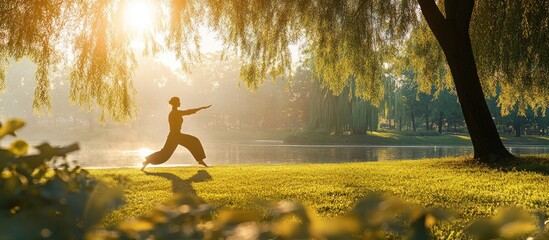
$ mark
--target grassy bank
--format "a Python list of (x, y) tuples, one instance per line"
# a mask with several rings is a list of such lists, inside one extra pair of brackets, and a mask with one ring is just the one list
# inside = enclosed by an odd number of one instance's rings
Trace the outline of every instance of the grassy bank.
[[(469, 135), (449, 134), (439, 135), (434, 132), (420, 132), (416, 133), (412, 132), (384, 131), (380, 132), (370, 132), (366, 135), (331, 135), (327, 133), (307, 132), (299, 132), (287, 135), (284, 141), (289, 144), (346, 144), (369, 145), (426, 145), (449, 146), (471, 146), (471, 143)], [(510, 135), (500, 135), (505, 145), (549, 145), (549, 136), (542, 136), (532, 135), (517, 137)]]
[(148, 173), (143, 173), (136, 169), (115, 169), (91, 170), (92, 174), (114, 186), (122, 187), (125, 192), (126, 206), (107, 217), (105, 224), (110, 227), (123, 220), (147, 213), (154, 206), (168, 199), (175, 193), (195, 194), (203, 200), (216, 206), (239, 209), (260, 209), (260, 201), (274, 201), (284, 199), (299, 201), (311, 207), (323, 217), (333, 217), (347, 212), (355, 202), (371, 191), (375, 191), (394, 196), (428, 207), (442, 207), (456, 210), (458, 214), (453, 221), (437, 226), (437, 236), (441, 238), (450, 234), (457, 238), (472, 219), (494, 214), (497, 209), (504, 206), (514, 206), (525, 209), (539, 211), (549, 216), (549, 155), (544, 158), (528, 159), (535, 164), (522, 164), (515, 166), (513, 170), (500, 170), (478, 165), (463, 159), (432, 159), (408, 161), (329, 164), (263, 165), (216, 166), (208, 168), (187, 167), (179, 168), (151, 168)]

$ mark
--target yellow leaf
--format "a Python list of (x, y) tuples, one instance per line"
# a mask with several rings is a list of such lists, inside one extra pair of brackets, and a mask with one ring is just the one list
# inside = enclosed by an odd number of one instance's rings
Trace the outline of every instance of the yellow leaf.
[(22, 156), (27, 154), (29, 147), (28, 143), (23, 140), (15, 140), (10, 144), (9, 148), (8, 148), (10, 152), (17, 156)]
[(425, 218), (425, 227), (429, 228), (433, 226), (436, 222), (436, 217), (431, 214), (427, 214)]
[(131, 221), (126, 221), (119, 224), (119, 229), (123, 231), (132, 232), (140, 232), (149, 231), (153, 229), (155, 225), (147, 221), (141, 220), (129, 220)]
[(219, 212), (218, 221), (225, 224), (228, 223), (239, 223), (259, 220), (260, 213), (255, 211), (238, 211), (227, 210)]
[(11, 135), (15, 136), (15, 131), (21, 128), (25, 125), (24, 121), (16, 119), (12, 119), (5, 123), (5, 125), (0, 124), (0, 138), (4, 137), (6, 135)]
[(529, 222), (523, 221), (517, 221), (509, 223), (508, 223), (502, 226), (500, 229), (501, 236), (505, 237), (506, 238), (514, 238), (521, 235), (529, 233), (531, 233), (536, 230), (536, 226), (533, 224)]
[(13, 173), (12, 172), (7, 170), (3, 170), (1, 174), (1, 176), (3, 179), (7, 179), (12, 177), (13, 175)]

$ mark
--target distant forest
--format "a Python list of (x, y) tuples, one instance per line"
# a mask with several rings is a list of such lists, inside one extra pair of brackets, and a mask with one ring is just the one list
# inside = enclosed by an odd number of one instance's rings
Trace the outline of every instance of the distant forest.
[[(7, 73), (7, 92), (0, 94), (0, 120), (15, 117), (26, 119), (30, 133), (58, 134), (60, 138), (74, 134), (94, 135), (112, 130), (134, 133), (127, 136), (161, 137), (168, 131), (166, 121), (169, 110), (168, 99), (173, 96), (179, 96), (182, 101), (182, 109), (212, 104), (212, 108), (185, 120), (183, 130), (211, 131), (220, 132), (234, 130), (294, 130), (298, 129), (333, 134), (364, 134), (381, 129), (415, 132), (422, 134), (468, 133), (456, 95), (451, 89), (427, 94), (419, 91), (413, 68), (397, 75), (388, 67), (383, 79), (385, 89), (383, 99), (377, 104), (362, 100), (354, 94), (355, 83), (351, 80), (340, 95), (336, 96), (329, 90), (321, 86), (306, 62), (297, 67), (291, 79), (273, 79), (263, 83), (255, 92), (240, 84), (239, 76), (240, 62), (233, 60), (221, 61), (219, 54), (211, 54), (204, 57), (201, 63), (192, 65), (191, 72), (186, 73), (153, 59), (144, 58), (134, 75), (134, 82), (137, 93), (139, 110), (137, 118), (126, 123), (124, 127), (118, 123), (100, 122), (101, 112), (93, 106), (78, 107), (68, 103), (68, 87), (60, 87), (69, 83), (62, 71), (54, 77), (50, 87), (52, 95), (53, 107), (50, 112), (34, 113), (32, 107), (35, 65), (25, 60), (13, 63)], [(528, 110), (521, 116), (516, 109), (503, 117), (496, 101), (497, 96), (487, 99), (495, 123), (500, 133), (519, 135), (546, 135), (548, 130), (549, 118), (541, 113)]]

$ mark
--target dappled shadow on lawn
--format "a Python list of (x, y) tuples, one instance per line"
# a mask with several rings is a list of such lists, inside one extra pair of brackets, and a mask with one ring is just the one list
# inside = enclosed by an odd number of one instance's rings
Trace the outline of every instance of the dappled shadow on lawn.
[(172, 173), (166, 172), (145, 172), (146, 175), (163, 177), (164, 178), (171, 181), (172, 187), (172, 192), (175, 194), (183, 194), (187, 196), (193, 196), (198, 198), (196, 191), (193, 187), (191, 183), (204, 182), (212, 180), (211, 175), (205, 170), (200, 170), (195, 174), (188, 179), (183, 179), (176, 175)]
[(528, 156), (524, 157), (519, 157), (517, 163), (515, 163), (511, 165), (504, 168), (506, 170), (514, 170), (521, 171), (534, 172), (539, 173), (543, 175), (549, 175), (549, 156), (544, 157), (534, 156)]
[(105, 174), (104, 177), (112, 179), (112, 180), (115, 184), (113, 185), (117, 186), (124, 187), (128, 184), (132, 182), (128, 176), (119, 174)]
[(486, 167), (506, 172), (514, 171), (521, 172), (525, 172), (538, 173), (546, 176), (549, 175), (549, 156), (519, 156), (515, 161), (509, 160), (508, 162), (495, 164), (495, 163), (488, 164), (479, 162), (475, 160), (471, 159), (463, 161), (462, 163), (470, 167)]

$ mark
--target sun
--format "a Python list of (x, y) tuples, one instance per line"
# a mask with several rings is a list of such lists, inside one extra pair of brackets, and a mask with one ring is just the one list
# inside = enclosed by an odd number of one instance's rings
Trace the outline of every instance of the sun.
[(154, 151), (148, 148), (140, 148), (135, 151), (139, 156), (144, 158), (145, 157), (153, 153)]
[(147, 32), (152, 31), (154, 23), (154, 6), (151, 1), (145, 0), (131, 0), (126, 3), (124, 10), (124, 24), (129, 32), (137, 34), (142, 34)]

